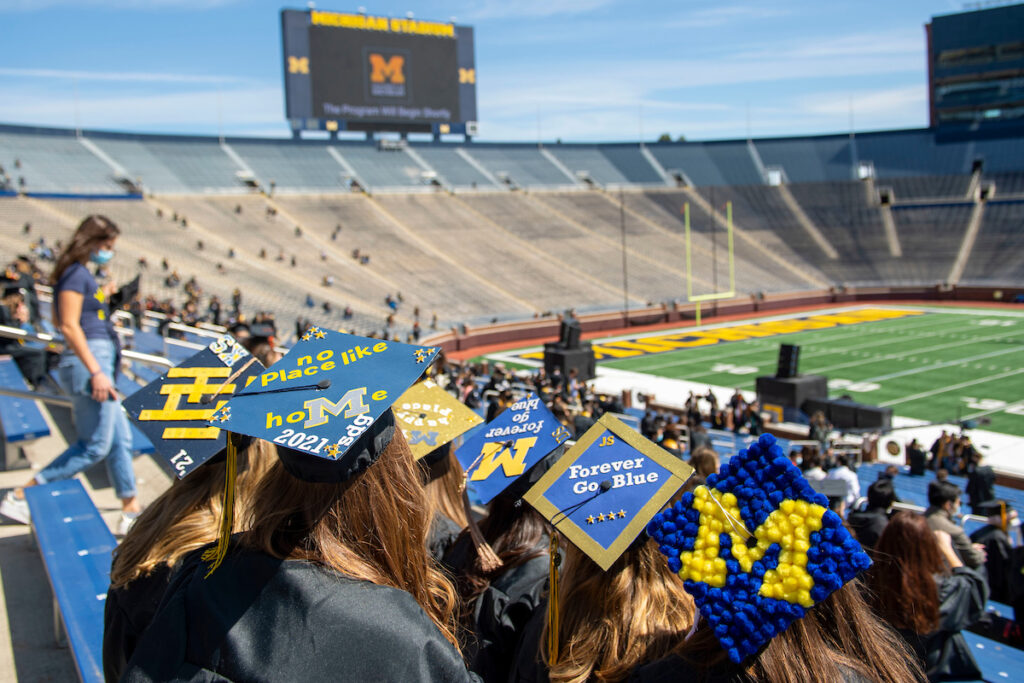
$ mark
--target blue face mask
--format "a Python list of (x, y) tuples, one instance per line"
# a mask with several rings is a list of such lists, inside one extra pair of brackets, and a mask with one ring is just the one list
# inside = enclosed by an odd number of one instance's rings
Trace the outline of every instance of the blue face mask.
[(114, 254), (113, 250), (102, 249), (91, 255), (90, 260), (99, 265), (103, 265), (109, 262), (113, 258)]

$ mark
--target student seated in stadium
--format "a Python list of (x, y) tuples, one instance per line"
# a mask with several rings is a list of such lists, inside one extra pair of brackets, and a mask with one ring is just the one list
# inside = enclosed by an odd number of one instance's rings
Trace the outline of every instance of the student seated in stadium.
[[(555, 416), (533, 393), (513, 404), (458, 449), (457, 455), (467, 482), (474, 486), (479, 499), (487, 505), (487, 516), (478, 523), (469, 518), (469, 524), (444, 556), (443, 563), (453, 577), (462, 602), (460, 639), (470, 669), (487, 681), (503, 680), (513, 661), (516, 645), (526, 624), (540, 606), (549, 568), (549, 534), (543, 518), (531, 507), (521, 501), (522, 496), (550, 466), (563, 449), (559, 444), (568, 437), (568, 431), (560, 441), (546, 435), (561, 427)], [(506, 451), (507, 434), (519, 424), (512, 419), (528, 413), (529, 423), (541, 425), (535, 438), (518, 457), (525, 466), (520, 472), (510, 474), (492, 457)]]
[[(142, 512), (114, 553), (110, 576), (111, 584), (105, 604), (103, 648), (104, 677), (111, 683), (120, 679), (141, 635), (149, 625), (166, 590), (172, 571), (186, 562), (186, 556), (216, 540), (220, 531), (227, 459), (222, 454), (199, 467), (183, 479), (178, 480)], [(255, 439), (252, 445), (239, 451), (235, 484), (233, 532), (242, 532), (254, 488), (273, 462), (274, 455), (270, 443)], [(171, 452), (165, 456), (170, 460), (176, 453)]]
[(966, 471), (967, 475), (966, 493), (968, 497), (970, 507), (973, 514), (983, 515), (984, 505), (996, 498), (994, 489), (995, 483), (995, 473), (992, 467), (982, 464), (983, 455), (972, 447), (968, 455)]
[[(618, 448), (601, 447), (608, 437), (623, 440), (623, 435), (611, 431), (601, 420), (579, 439), (581, 445), (564, 454), (554, 470), (539, 481), (525, 497), (530, 504), (538, 507), (557, 530), (552, 543), (565, 539), (562, 561), (548, 571), (558, 572), (546, 601), (524, 629), (508, 680), (518, 683), (597, 680), (612, 683), (625, 680), (639, 667), (667, 655), (689, 631), (695, 614), (693, 600), (685, 591), (682, 579), (668, 568), (654, 541), (635, 522), (646, 523), (685, 480), (691, 469), (671, 454), (649, 441), (631, 442)], [(563, 508), (547, 502), (548, 492), (561, 490), (575, 475), (576, 463), (584, 463), (593, 471), (620, 465), (626, 460), (651, 463), (658, 456), (658, 464), (631, 470), (631, 474), (645, 474), (659, 468), (669, 478), (664, 487), (620, 486), (607, 506), (617, 511), (593, 521), (593, 513), (581, 508), (595, 498), (589, 493), (576, 494), (581, 498)], [(602, 532), (602, 523), (621, 534), (607, 550), (590, 535)], [(612, 479), (609, 486), (600, 496), (613, 489)]]
[[(871, 562), (834, 513), (823, 508), (827, 498), (815, 492), (768, 434), (723, 464), (720, 473), (653, 518), (646, 530), (659, 543), (670, 569), (679, 573), (699, 612), (695, 629), (680, 638), (670, 654), (635, 671), (631, 682), (708, 681), (736, 683), (791, 683), (823, 681), (907, 683), (922, 680), (921, 671), (897, 633), (876, 618), (867, 604), (859, 575)], [(806, 565), (801, 563), (796, 546), (773, 553), (781, 521), (810, 534)], [(788, 588), (773, 570), (765, 570), (764, 557), (777, 566), (806, 567), (809, 583), (798, 580)], [(696, 552), (697, 544), (718, 551), (718, 567), (706, 552)], [(771, 590), (771, 600), (761, 594)]]
[(1019, 548), (1016, 550), (1008, 532), (1011, 526), (1018, 518), (1018, 514), (1005, 500), (992, 500), (978, 505), (975, 513), (986, 517), (987, 524), (970, 535), (971, 543), (980, 545), (984, 550), (986, 557), (985, 567), (992, 600), (1007, 604), (1014, 603), (1020, 598), (1024, 584)]
[[(398, 428), (390, 405), (421, 375), (434, 356), (432, 349), (377, 342), (316, 328), (249, 388), (229, 398), (210, 418), (210, 424), (268, 441), (294, 435), (294, 429), (282, 429), (282, 417), (302, 413), (307, 401), (337, 405), (352, 399), (354, 389), (366, 389), (366, 411), (350, 419), (335, 417), (304, 428), (310, 436), (293, 439), (294, 446), (274, 444), (278, 458), (253, 492), (246, 530), (229, 539), (222, 535), (203, 560), (184, 565), (173, 576), (163, 602), (129, 662), (123, 681), (149, 681), (188, 678), (195, 680), (472, 680), (455, 642), (455, 595), (450, 583), (429, 556), (424, 542), (430, 526), (430, 510), (406, 439)], [(369, 355), (345, 365), (324, 359), (355, 357), (357, 346)], [(309, 368), (317, 368), (318, 383), (309, 386)], [(318, 367), (306, 362), (319, 355)]]
[(981, 574), (963, 565), (948, 533), (930, 528), (925, 516), (908, 511), (898, 511), (890, 521), (876, 546), (875, 563), (868, 573), (874, 608), (878, 614), (901, 633), (918, 657), (930, 680), (981, 680), (982, 675), (961, 632), (981, 618), (988, 595), (988, 588)]
[(847, 524), (853, 531), (859, 542), (869, 551), (875, 547), (888, 522), (890, 510), (896, 499), (892, 479), (879, 479), (870, 485), (867, 492), (867, 503), (864, 509), (851, 511), (847, 517)]
[(944, 532), (951, 537), (953, 546), (962, 563), (973, 570), (983, 567), (985, 560), (984, 548), (979, 544), (972, 543), (964, 529), (955, 521), (961, 510), (961, 489), (952, 483), (935, 481), (930, 483), (928, 490), (929, 506), (925, 512), (925, 516), (931, 529)]
[[(51, 383), (48, 373), (51, 363), (51, 354), (41, 344), (34, 342), (26, 342), (12, 338), (0, 337), (0, 354), (9, 355), (13, 358), (26, 381), (36, 388), (46, 387)], [(37, 331), (30, 321), (29, 309), (24, 296), (18, 289), (6, 290), (0, 305), (0, 325), (15, 327), (35, 335)]]
[[(131, 451), (132, 437), (128, 421), (118, 401), (114, 383), (119, 367), (120, 347), (107, 304), (108, 288), (101, 288), (85, 265), (91, 262), (101, 267), (114, 257), (113, 249), (121, 230), (104, 216), (92, 215), (83, 220), (58, 258), (53, 272), (55, 321), (66, 342), (67, 348), (61, 358), (58, 373), (61, 386), (73, 401), (72, 409), (77, 438), (67, 449), (26, 483), (26, 487), (70, 478), (103, 460), (122, 506), (122, 514), (117, 531), (124, 535), (141, 510), (137, 499)], [(20, 488), (9, 492), (0, 506), (0, 514), (23, 523), (29, 523), (29, 511)]]
[(848, 456), (844, 454), (840, 454), (835, 457), (835, 465), (827, 474), (825, 478), (842, 482), (846, 488), (844, 499), (846, 509), (851, 509), (856, 501), (860, 496), (861, 492), (859, 480), (853, 467), (851, 467)]

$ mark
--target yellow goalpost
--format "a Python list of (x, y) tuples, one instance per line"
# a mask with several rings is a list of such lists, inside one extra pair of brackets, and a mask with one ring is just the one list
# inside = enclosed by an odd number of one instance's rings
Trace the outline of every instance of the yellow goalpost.
[(694, 295), (693, 290), (692, 259), (691, 233), (690, 226), (690, 210), (689, 201), (683, 205), (685, 233), (687, 302), (696, 304), (696, 324), (701, 325), (701, 304), (706, 301), (729, 299), (735, 297), (735, 273), (732, 210), (732, 204), (730, 200), (726, 205), (729, 284), (728, 291)]

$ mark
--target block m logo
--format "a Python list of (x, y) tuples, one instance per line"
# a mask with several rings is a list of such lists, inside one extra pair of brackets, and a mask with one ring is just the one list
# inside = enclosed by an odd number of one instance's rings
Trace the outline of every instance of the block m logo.
[(505, 477), (517, 477), (525, 471), (525, 460), (529, 451), (536, 443), (537, 437), (519, 438), (513, 442), (499, 442), (487, 443), (483, 445), (479, 465), (470, 478), (471, 482), (485, 480), (501, 466)]
[(370, 80), (374, 83), (384, 83), (405, 84), (404, 65), (405, 58), (401, 55), (392, 55), (386, 59), (383, 54), (375, 53), (369, 53), (369, 60), (371, 69)]

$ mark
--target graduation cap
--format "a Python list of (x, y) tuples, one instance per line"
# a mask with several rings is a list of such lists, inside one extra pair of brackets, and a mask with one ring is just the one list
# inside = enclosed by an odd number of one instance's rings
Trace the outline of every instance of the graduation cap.
[(541, 460), (570, 438), (570, 433), (555, 417), (536, 394), (531, 393), (508, 407), (459, 447), (455, 453), (466, 474), (468, 485), (472, 487), (477, 498), (485, 504), (504, 491)]
[(420, 460), (439, 450), (446, 454), (444, 447), (475, 426), (483, 422), (482, 418), (434, 382), (428, 379), (413, 385), (394, 403), (393, 410), (397, 424), (405, 436), (414, 458)]
[(123, 286), (109, 297), (108, 303), (109, 307), (112, 311), (120, 308), (125, 304), (130, 302), (139, 294), (141, 274), (137, 274), (135, 278)]
[(390, 443), (396, 426), (391, 406), (428, 367), (440, 349), (372, 339), (311, 327), (282, 359), (261, 374), (245, 389), (236, 393), (211, 416), (208, 424), (275, 443), (284, 467), (295, 477), (310, 482), (343, 482), (370, 466)]
[(227, 440), (225, 434), (219, 427), (207, 425), (207, 421), (217, 409), (227, 403), (228, 398), (257, 377), (264, 369), (261, 363), (229, 335), (224, 335), (209, 345), (122, 401), (127, 413), (153, 444), (157, 453), (169, 462), (178, 477), (182, 478), (223, 451)]
[(872, 564), (870, 559), (843, 525), (842, 519), (827, 507), (828, 497), (815, 491), (769, 435), (764, 435), (721, 467), (720, 473), (709, 476), (705, 485), (683, 495), (675, 505), (654, 517), (647, 531), (658, 542), (671, 570), (677, 573), (732, 662), (739, 663), (756, 652), (814, 606)]
[(610, 414), (606, 412), (539, 480), (524, 496), (555, 528), (604, 570), (608, 570), (642, 532), (650, 520), (683, 485), (693, 471), (689, 465), (642, 436)]

